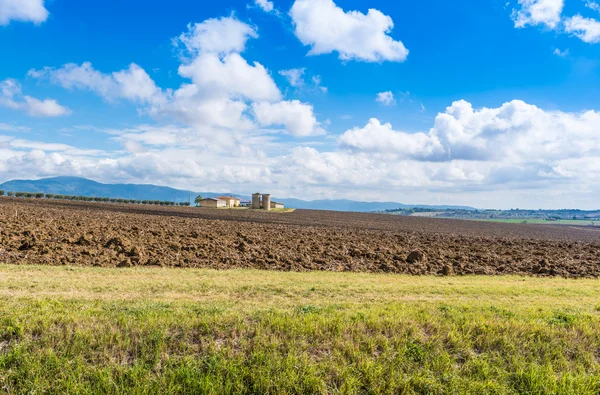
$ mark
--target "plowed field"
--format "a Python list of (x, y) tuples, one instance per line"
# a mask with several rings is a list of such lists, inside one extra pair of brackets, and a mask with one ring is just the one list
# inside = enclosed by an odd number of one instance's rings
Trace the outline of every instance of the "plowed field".
[(299, 210), (291, 213), (185, 208), (159, 208), (155, 207), (5, 198), (0, 198), (0, 263), (121, 267), (150, 265), (154, 266), (226, 268), (250, 268), (295, 271), (312, 270), (456, 275), (473, 274), (491, 275), (510, 274), (575, 277), (600, 277), (600, 229), (547, 225), (504, 224), (385, 215)]

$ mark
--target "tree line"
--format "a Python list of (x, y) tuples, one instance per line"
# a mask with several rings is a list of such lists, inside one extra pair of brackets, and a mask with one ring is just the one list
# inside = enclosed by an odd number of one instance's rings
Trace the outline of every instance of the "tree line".
[[(164, 206), (190, 206), (190, 202), (179, 202), (155, 200), (141, 200), (117, 198), (99, 197), (95, 197), (72, 195), (50, 194), (41, 193), (19, 192), (8, 191), (6, 194), (7, 197), (24, 198), (45, 199), (78, 201), (91, 202), (118, 203), (125, 204), (157, 205)], [(0, 190), (0, 196), (5, 196), (5, 190)]]

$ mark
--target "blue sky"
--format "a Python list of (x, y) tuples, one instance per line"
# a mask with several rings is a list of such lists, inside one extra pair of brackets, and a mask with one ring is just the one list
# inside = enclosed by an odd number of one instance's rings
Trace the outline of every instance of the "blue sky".
[(0, 63), (0, 180), (74, 174), (100, 181), (153, 183), (189, 189), (247, 193), (261, 189), (280, 197), (337, 198), (441, 204), (468, 204), (480, 207), (565, 207), (598, 208), (600, 161), (600, 5), (589, 0), (534, 0), (471, 2), (430, 0), (410, 2), (339, 0), (259, 0), (207, 2), (180, 0), (170, 5), (157, 1), (0, 0), (0, 51), (10, 60)]

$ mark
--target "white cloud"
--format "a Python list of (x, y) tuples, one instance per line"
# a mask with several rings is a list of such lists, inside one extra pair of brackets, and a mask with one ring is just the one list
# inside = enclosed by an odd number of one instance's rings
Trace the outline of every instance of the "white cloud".
[(555, 48), (553, 52), (554, 55), (561, 57), (565, 57), (569, 55), (569, 49), (565, 49), (564, 51), (559, 50), (561, 49)]
[(394, 40), (389, 34), (394, 26), (392, 18), (375, 9), (370, 9), (366, 15), (358, 11), (351, 11), (345, 12), (331, 0), (296, 0), (291, 9), (290, 14), (295, 25), (295, 34), (304, 45), (311, 46), (309, 55), (317, 55), (338, 52), (341, 60), (357, 60), (369, 62), (376, 62), (389, 61), (402, 62), (406, 60), (409, 52), (401, 41)]
[(85, 62), (81, 65), (70, 63), (58, 69), (47, 67), (41, 70), (29, 70), (28, 75), (35, 78), (46, 79), (67, 89), (90, 90), (107, 100), (126, 99), (141, 103), (150, 103), (164, 100), (163, 93), (155, 84), (149, 75), (139, 66), (133, 63), (126, 69), (108, 74), (103, 73), (93, 68), (91, 62)]
[(316, 92), (327, 93), (329, 88), (322, 86), (322, 81), (321, 76), (317, 75), (313, 75), (310, 79), (310, 83), (307, 84), (304, 77), (306, 70), (305, 68), (296, 68), (294, 69), (282, 70), (278, 73), (286, 78), (290, 86), (300, 89), (305, 92)]
[(283, 76), (288, 80), (289, 84), (293, 87), (298, 87), (304, 85), (304, 81), (303, 76), (305, 73), (305, 68), (295, 68), (297, 69), (282, 70), (278, 73)]
[(363, 128), (355, 128), (344, 133), (339, 139), (341, 146), (354, 151), (377, 153), (385, 153), (397, 155), (404, 158), (421, 159), (429, 158), (435, 155), (439, 155), (443, 153), (443, 148), (439, 140), (424, 133), (409, 133), (394, 131), (390, 123), (382, 124), (376, 119), (371, 119), (367, 125)]
[(289, 133), (295, 136), (301, 137), (324, 134), (325, 132), (317, 121), (313, 113), (313, 107), (297, 100), (291, 101), (284, 101), (277, 103), (270, 103), (264, 102), (258, 103), (254, 103), (252, 108), (257, 121), (262, 126), (283, 125)]
[(221, 59), (218, 55), (211, 53), (201, 53), (189, 64), (179, 66), (179, 74), (184, 77), (189, 78), (208, 96), (217, 96), (226, 95), (230, 97), (241, 97), (253, 100), (264, 100), (275, 101), (281, 99), (281, 93), (266, 68), (256, 61), (252, 66), (238, 53), (227, 54)]
[(391, 106), (396, 104), (396, 101), (392, 92), (391, 91), (387, 91), (385, 92), (381, 92), (377, 94), (376, 101), (386, 106)]
[(580, 15), (578, 15), (568, 18), (564, 22), (564, 28), (565, 32), (574, 34), (578, 38), (587, 43), (600, 43), (600, 21), (590, 18), (585, 18)]
[(255, 4), (260, 7), (263, 11), (268, 12), (272, 12), (274, 9), (274, 5), (272, 1), (266, 0), (254, 0)]
[(30, 96), (23, 95), (21, 85), (16, 81), (12, 79), (7, 79), (0, 82), (0, 106), (16, 110), (24, 111), (31, 116), (38, 117), (53, 117), (67, 115), (71, 113), (69, 109), (60, 105), (55, 99), (46, 99), (42, 100), (34, 98)]
[(359, 151), (393, 154), (404, 159), (410, 158), (428, 161), (451, 161), (455, 160), (492, 162), (501, 161), (508, 161), (513, 164), (539, 161), (541, 163), (591, 156), (600, 157), (600, 137), (597, 131), (600, 127), (600, 112), (589, 111), (581, 113), (548, 112), (519, 100), (515, 100), (504, 104), (498, 108), (483, 108), (475, 111), (470, 103), (461, 100), (453, 103), (445, 112), (437, 115), (433, 128), (427, 133), (409, 133), (394, 131), (389, 123), (382, 125), (377, 119), (372, 119), (367, 126), (348, 131), (340, 137), (340, 142), (344, 148)]
[(188, 25), (188, 31), (179, 36), (178, 42), (182, 43), (190, 54), (194, 55), (200, 52), (207, 52), (219, 54), (240, 53), (244, 51), (247, 40), (251, 38), (257, 38), (258, 36), (256, 29), (240, 21), (233, 17), (224, 17), (217, 19), (209, 19), (201, 23), (192, 24)]
[(44, 6), (44, 0), (0, 0), (0, 25), (7, 25), (12, 21), (32, 22), (36, 24), (39, 24), (47, 20), (49, 13)]
[(586, 7), (592, 9), (592, 10), (600, 12), (600, 4), (599, 4), (596, 2), (591, 0), (587, 0), (586, 3)]
[(9, 132), (27, 132), (31, 130), (30, 128), (21, 126), (16, 126), (11, 124), (0, 122), (0, 131)]
[(564, 0), (518, 0), (521, 9), (513, 9), (513, 18), (515, 27), (520, 28), (528, 26), (544, 25), (552, 29), (557, 27), (561, 19), (561, 15), (564, 5)]
[[(176, 90), (161, 90), (143, 69), (135, 64), (131, 64), (128, 69), (108, 74), (95, 70), (89, 62), (80, 65), (68, 64), (59, 69), (47, 68), (29, 71), (29, 75), (36, 78), (44, 78), (67, 89), (80, 89), (89, 90), (108, 100), (126, 99), (142, 106), (140, 112), (151, 116), (159, 122), (174, 122), (181, 126), (177, 135), (168, 133), (163, 141), (154, 133), (129, 134), (122, 139), (127, 151), (139, 153), (145, 149), (133, 143), (151, 145), (160, 140), (166, 146), (185, 142), (189, 146), (196, 146), (194, 140), (218, 150), (230, 149), (254, 138), (253, 134), (280, 132), (282, 125), (285, 133), (295, 136), (315, 135), (325, 133), (313, 113), (313, 106), (297, 101), (282, 101), (282, 94), (267, 69), (258, 62), (250, 63), (238, 52), (244, 49), (247, 39), (255, 36), (253, 28), (231, 17), (209, 20), (189, 27), (189, 31), (178, 38), (176, 42), (186, 44), (178, 74), (191, 82), (182, 83)], [(319, 78), (313, 80), (314, 87), (324, 91)], [(256, 131), (260, 127), (273, 127), (271, 131)], [(221, 40), (211, 41), (218, 36)], [(265, 108), (272, 113), (265, 114)]]

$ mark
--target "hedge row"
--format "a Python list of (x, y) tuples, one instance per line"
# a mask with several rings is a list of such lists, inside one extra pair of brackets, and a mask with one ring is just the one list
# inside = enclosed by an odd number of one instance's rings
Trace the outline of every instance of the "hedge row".
[[(8, 191), (7, 196), (21, 198), (27, 198), (63, 200), (94, 202), (116, 203), (129, 204), (157, 205), (164, 206), (190, 206), (190, 202), (181, 202), (177, 203), (170, 201), (148, 200), (125, 199), (119, 198), (93, 197), (69, 195), (49, 194), (40, 193), (18, 192)], [(0, 196), (4, 196), (4, 191), (0, 189)]]

